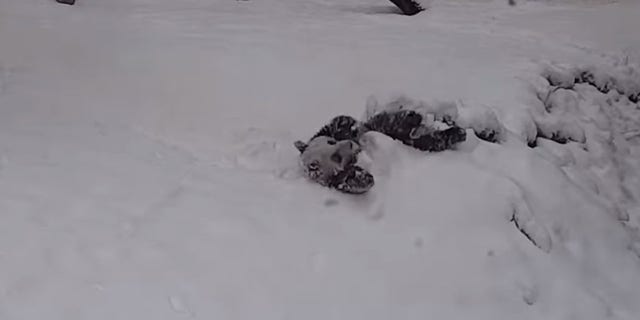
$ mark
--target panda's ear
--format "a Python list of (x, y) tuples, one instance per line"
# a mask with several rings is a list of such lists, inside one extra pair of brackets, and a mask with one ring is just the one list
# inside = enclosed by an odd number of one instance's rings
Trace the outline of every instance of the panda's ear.
[(295, 142), (294, 141), (294, 145), (299, 152), (302, 153), (305, 151), (308, 145), (305, 143), (299, 140)]

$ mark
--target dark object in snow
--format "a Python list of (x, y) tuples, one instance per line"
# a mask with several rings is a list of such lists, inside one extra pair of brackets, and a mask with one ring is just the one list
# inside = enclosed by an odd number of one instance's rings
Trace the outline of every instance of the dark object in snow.
[(62, 4), (73, 5), (75, 4), (75, 0), (56, 0), (57, 2)]
[(565, 135), (561, 132), (552, 132), (549, 134), (547, 134), (539, 129), (538, 127), (537, 138), (541, 138), (551, 140), (559, 144), (564, 144), (568, 143), (570, 139)]
[(403, 14), (411, 16), (416, 14), (424, 10), (424, 8), (417, 2), (413, 0), (389, 0), (393, 3), (403, 12)]
[(294, 145), (300, 153), (301, 164), (307, 176), (312, 180), (324, 186), (330, 187), (346, 193), (359, 194), (367, 192), (374, 184), (374, 177), (364, 169), (356, 165), (358, 155), (361, 151), (359, 140), (362, 135), (369, 131), (375, 131), (386, 135), (407, 145), (423, 151), (437, 152), (452, 148), (456, 144), (467, 139), (465, 130), (455, 125), (445, 130), (438, 130), (423, 125), (423, 116), (415, 111), (407, 110), (391, 112), (387, 111), (379, 113), (364, 122), (360, 122), (351, 117), (343, 115), (335, 117), (330, 123), (326, 125), (306, 143), (297, 140)]

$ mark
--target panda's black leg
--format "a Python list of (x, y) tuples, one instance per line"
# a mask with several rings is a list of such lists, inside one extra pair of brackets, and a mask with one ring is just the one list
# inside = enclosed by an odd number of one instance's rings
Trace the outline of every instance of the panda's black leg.
[(361, 123), (352, 117), (344, 115), (333, 118), (330, 123), (321, 128), (319, 132), (314, 135), (311, 139), (321, 136), (327, 136), (339, 141), (344, 140), (350, 140), (357, 141), (360, 136), (362, 132), (362, 128)]
[(431, 131), (421, 135), (417, 135), (408, 140), (405, 144), (409, 145), (417, 149), (424, 151), (436, 152), (450, 149), (455, 145), (466, 140), (466, 132), (463, 128), (457, 127), (453, 127), (448, 129), (440, 131)]
[(394, 139), (399, 140), (404, 142), (409, 140), (412, 132), (421, 125), (423, 118), (419, 113), (411, 110), (402, 110), (404, 111), (390, 112), (383, 112), (375, 115), (365, 123), (366, 130), (376, 131), (384, 134)]

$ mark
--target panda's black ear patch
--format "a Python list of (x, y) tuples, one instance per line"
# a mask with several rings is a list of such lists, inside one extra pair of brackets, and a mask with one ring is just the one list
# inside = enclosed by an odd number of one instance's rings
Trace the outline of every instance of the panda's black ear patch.
[(294, 141), (294, 145), (299, 152), (302, 153), (305, 151), (308, 145), (305, 143), (299, 140), (295, 142)]

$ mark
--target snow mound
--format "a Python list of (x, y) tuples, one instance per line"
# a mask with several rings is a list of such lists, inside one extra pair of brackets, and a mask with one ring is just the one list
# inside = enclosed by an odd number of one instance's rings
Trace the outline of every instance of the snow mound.
[(549, 83), (552, 87), (566, 89), (572, 89), (575, 84), (584, 83), (589, 84), (605, 94), (612, 90), (617, 91), (619, 94), (624, 95), (632, 102), (637, 103), (640, 96), (640, 65), (628, 56), (622, 58), (618, 56), (611, 57), (602, 57), (605, 61), (598, 64), (593, 64), (581, 67), (570, 67), (559, 64), (546, 64), (543, 68), (541, 74)]
[(472, 129), (477, 137), (485, 141), (495, 143), (503, 141), (506, 139), (506, 130), (498, 118), (495, 112), (489, 107), (480, 105), (468, 106), (465, 104), (461, 103), (459, 109), (458, 107), (459, 116), (456, 123), (462, 127)]
[[(536, 113), (536, 124), (538, 128), (538, 146), (544, 151), (544, 155), (561, 167), (580, 185), (587, 187), (599, 197), (606, 198), (603, 202), (620, 221), (628, 221), (640, 197), (638, 185), (640, 185), (640, 160), (633, 156), (640, 153), (640, 141), (637, 128), (640, 124), (640, 110), (636, 97), (639, 91), (640, 75), (638, 66), (626, 60), (610, 58), (586, 67), (571, 67), (548, 64), (543, 68), (542, 76), (549, 81), (546, 86), (537, 84), (538, 95), (545, 111)], [(539, 139), (549, 139), (557, 143), (544, 141)], [(555, 143), (566, 144), (561, 147)]]

